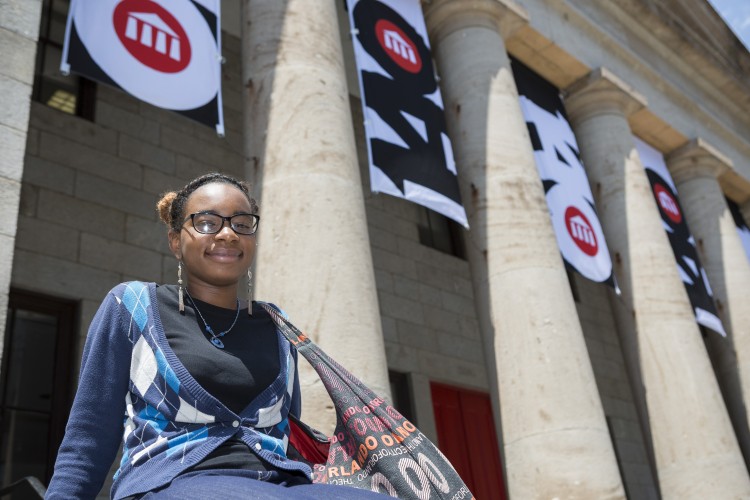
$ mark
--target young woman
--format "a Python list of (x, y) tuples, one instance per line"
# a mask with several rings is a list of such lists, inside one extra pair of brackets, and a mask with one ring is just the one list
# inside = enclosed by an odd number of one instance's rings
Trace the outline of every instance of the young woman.
[(107, 296), (91, 324), (83, 354), (79, 385), (46, 498), (85, 499), (97, 496), (123, 439), (123, 456), (111, 490), (111, 498), (201, 498), (247, 498), (376, 499), (383, 495), (346, 487), (312, 484), (310, 466), (286, 457), (290, 414), (300, 416), (300, 398), (296, 352), (277, 330), (271, 316), (256, 302), (247, 303), (238, 298), (240, 282), (249, 271), (256, 247), (255, 234), (259, 223), (258, 208), (243, 182), (217, 172), (194, 179), (181, 190), (165, 194), (156, 206), (168, 229), (169, 246), (178, 262), (177, 285), (131, 282), (118, 285)]

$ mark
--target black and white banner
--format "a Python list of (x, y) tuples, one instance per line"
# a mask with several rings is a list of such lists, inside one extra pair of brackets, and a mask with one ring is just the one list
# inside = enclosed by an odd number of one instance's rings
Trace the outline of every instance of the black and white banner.
[(121, 89), (152, 105), (175, 111), (215, 128), (220, 136), (224, 133), (221, 93), (220, 0), (72, 0), (69, 12), (61, 66), (62, 73), (74, 72)]
[(585, 277), (596, 282), (605, 282), (617, 288), (613, 273), (613, 266), (593, 200), (592, 194), (585, 170), (582, 164), (576, 139), (566, 117), (558, 89), (514, 59), (512, 67), (519, 93), (521, 107), (530, 133), (536, 164), (545, 189), (546, 199), (560, 250), (566, 263)]
[(652, 192), (661, 215), (663, 225), (668, 235), (676, 260), (678, 271), (685, 286), (698, 323), (726, 337), (726, 335), (716, 309), (711, 288), (705, 271), (700, 262), (694, 238), (690, 232), (682, 211), (675, 185), (667, 168), (662, 153), (639, 139), (634, 137), (637, 150), (652, 188)]
[(741, 212), (739, 205), (727, 197), (726, 201), (732, 215), (739, 235), (749, 262), (750, 262), (750, 229)]
[(442, 214), (468, 227), (466, 213), (461, 203), (451, 143), (447, 134), (442, 97), (436, 81), (428, 39), (419, 0), (348, 0), (348, 8), (352, 30), (355, 56), (358, 69), (369, 157), (372, 191), (385, 193), (412, 201)]

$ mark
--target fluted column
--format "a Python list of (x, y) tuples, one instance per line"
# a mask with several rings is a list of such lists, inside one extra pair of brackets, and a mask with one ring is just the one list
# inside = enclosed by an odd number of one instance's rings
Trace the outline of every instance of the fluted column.
[[(247, 93), (248, 175), (258, 185), (261, 205), (261, 216), (254, 297), (275, 302), (330, 355), (363, 380), (379, 394), (390, 395), (385, 354), (369, 239), (340, 41), (335, 0), (244, 1), (243, 69)], [(300, 357), (303, 379), (303, 415), (306, 422), (330, 433), (335, 416), (330, 400), (307, 363)]]
[(566, 104), (595, 195), (608, 246), (613, 254), (624, 307), (615, 307), (619, 332), (629, 370), (635, 370), (644, 387), (647, 421), (651, 434), (661, 494), (666, 499), (750, 498), (750, 482), (723, 401), (683, 284), (678, 274), (673, 254), (633, 140), (627, 117), (645, 105), (645, 100), (607, 70), (599, 69), (569, 88)]
[(433, 0), (424, 8), (440, 73), (449, 131), (452, 136), (461, 193), (470, 223), (467, 246), (477, 312), (484, 343), (496, 420), (503, 452), (510, 498), (625, 498), (584, 339), (553, 229), (501, 33), (507, 33), (525, 20), (523, 12), (506, 1)]
[(731, 161), (700, 138), (690, 142), (667, 156), (667, 163), (677, 187), (682, 207), (708, 277), (722, 322), (727, 333), (726, 338), (713, 334), (707, 336), (706, 342), (713, 361), (728, 410), (746, 462), (750, 464), (750, 433), (747, 408), (750, 401), (750, 266), (732, 216), (717, 178), (731, 168)]

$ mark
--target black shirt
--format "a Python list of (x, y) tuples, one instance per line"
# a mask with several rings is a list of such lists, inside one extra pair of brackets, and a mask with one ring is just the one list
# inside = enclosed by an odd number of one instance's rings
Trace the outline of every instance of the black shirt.
[[(279, 347), (275, 323), (267, 312), (253, 301), (253, 316), (248, 315), (246, 308), (241, 308), (237, 316), (237, 310), (218, 307), (202, 301), (184, 296), (185, 313), (180, 313), (178, 309), (178, 287), (174, 285), (159, 285), (156, 290), (159, 313), (168, 343), (177, 357), (198, 384), (233, 412), (239, 413), (277, 378), (280, 370)], [(242, 441), (232, 438), (221, 445), (191, 470), (227, 468), (267, 471), (277, 469), (259, 459)], [(229, 328), (236, 317), (237, 321), (228, 333), (221, 337), (225, 349), (216, 348), (210, 341), (211, 336), (207, 331), (203, 322), (195, 310), (195, 306), (216, 334)]]
[[(277, 378), (280, 368), (278, 338), (275, 325), (270, 315), (256, 303), (253, 303), (253, 316), (248, 315), (246, 309), (242, 308), (237, 315), (237, 310), (221, 308), (185, 295), (184, 300), (185, 309), (184, 314), (178, 312), (177, 285), (163, 285), (157, 287), (157, 299), (159, 306), (159, 313), (168, 343), (177, 357), (200, 386), (235, 413), (239, 413)], [(195, 306), (216, 334), (229, 328), (236, 317), (237, 321), (230, 331), (221, 338), (225, 349), (216, 348), (209, 340), (211, 336), (207, 331), (203, 322), (195, 311)]]

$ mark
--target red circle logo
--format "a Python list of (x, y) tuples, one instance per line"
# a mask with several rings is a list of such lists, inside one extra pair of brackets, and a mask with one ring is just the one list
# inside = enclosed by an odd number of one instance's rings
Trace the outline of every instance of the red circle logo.
[(414, 74), (419, 73), (422, 67), (422, 62), (416, 46), (412, 40), (397, 26), (393, 23), (384, 19), (380, 19), (375, 26), (375, 30), (380, 45), (393, 61), (406, 71)]
[(123, 45), (131, 55), (143, 64), (155, 70), (166, 73), (176, 73), (186, 68), (190, 61), (191, 51), (189, 40), (185, 31), (173, 15), (160, 5), (150, 0), (123, 0), (114, 10), (113, 21), (115, 31)]
[(595, 233), (589, 221), (580, 209), (574, 206), (569, 206), (565, 212), (565, 223), (569, 234), (579, 249), (589, 256), (593, 256), (597, 254), (598, 250), (598, 245)]
[(682, 218), (679, 207), (675, 199), (667, 188), (658, 183), (655, 183), (654, 188), (655, 196), (660, 207), (672, 222), (676, 224), (681, 224)]

